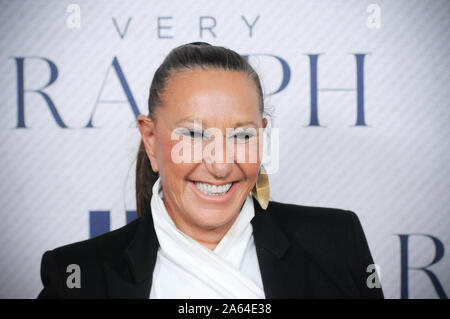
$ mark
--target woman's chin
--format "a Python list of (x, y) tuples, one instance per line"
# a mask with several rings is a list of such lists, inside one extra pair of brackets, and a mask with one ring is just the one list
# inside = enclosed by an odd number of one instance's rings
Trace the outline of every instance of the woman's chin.
[(233, 213), (221, 210), (222, 211), (211, 209), (202, 209), (200, 208), (196, 209), (191, 206), (190, 208), (191, 214), (190, 212), (191, 217), (196, 225), (202, 229), (209, 230), (218, 228), (223, 227), (229, 224), (233, 219)]

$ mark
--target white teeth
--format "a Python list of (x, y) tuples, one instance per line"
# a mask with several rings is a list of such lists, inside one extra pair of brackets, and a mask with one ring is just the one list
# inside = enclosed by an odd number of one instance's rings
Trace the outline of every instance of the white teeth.
[(225, 184), (220, 186), (203, 183), (195, 182), (196, 187), (202, 192), (207, 195), (212, 196), (218, 196), (223, 195), (228, 192), (232, 185), (232, 183)]

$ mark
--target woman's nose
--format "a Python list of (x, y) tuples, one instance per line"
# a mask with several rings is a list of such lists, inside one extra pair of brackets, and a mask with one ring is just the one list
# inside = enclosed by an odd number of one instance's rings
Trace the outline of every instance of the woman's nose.
[(232, 154), (227, 154), (226, 148), (221, 151), (216, 148), (213, 155), (210, 154), (210, 152), (204, 152), (203, 161), (208, 171), (214, 176), (218, 178), (224, 178), (228, 176), (232, 171), (234, 163), (234, 159)]
[(217, 162), (206, 162), (205, 160), (205, 165), (207, 169), (211, 174), (212, 175), (218, 178), (225, 178), (231, 174), (234, 163), (230, 163), (222, 162), (223, 163)]

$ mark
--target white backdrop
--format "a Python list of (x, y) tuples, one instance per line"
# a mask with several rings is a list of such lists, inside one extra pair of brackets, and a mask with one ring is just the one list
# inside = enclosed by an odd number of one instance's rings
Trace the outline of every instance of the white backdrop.
[[(450, 190), (449, 105), (449, 21), (450, 1), (191, 1), (0, 1), (0, 132), (0, 298), (35, 298), (42, 287), (39, 274), (41, 256), (46, 250), (90, 237), (90, 211), (110, 211), (110, 230), (125, 225), (125, 210), (135, 210), (134, 187), (134, 164), (139, 138), (133, 111), (117, 71), (119, 67), (139, 112), (147, 114), (148, 89), (154, 72), (166, 54), (177, 45), (194, 41), (204, 41), (231, 48), (244, 55), (251, 55), (250, 61), (260, 73), (267, 96), (266, 102), (275, 108), (274, 126), (280, 129), (280, 169), (270, 176), (272, 199), (295, 204), (343, 208), (357, 212), (365, 231), (375, 262), (380, 265), (383, 289), (387, 298), (406, 297), (406, 284), (409, 298), (436, 298), (450, 295), (449, 225)], [(357, 67), (355, 54), (364, 55), (363, 78), (364, 123), (357, 123)], [(311, 62), (317, 54), (317, 105), (319, 126), (311, 124)], [(274, 55), (284, 60), (290, 71), (289, 82), (279, 93), (273, 94), (288, 75)], [(433, 284), (430, 274), (401, 263), (401, 256), (412, 267), (424, 267), (435, 261), (428, 269), (438, 281)], [(54, 106), (53, 112), (42, 94), (34, 91), (47, 85), (42, 90)], [(91, 116), (94, 128), (86, 128)]]

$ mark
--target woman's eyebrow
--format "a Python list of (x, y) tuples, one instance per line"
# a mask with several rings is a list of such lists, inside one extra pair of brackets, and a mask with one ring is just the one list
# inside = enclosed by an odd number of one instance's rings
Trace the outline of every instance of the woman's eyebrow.
[[(206, 128), (208, 127), (207, 122), (206, 120), (203, 120), (195, 118), (188, 117), (180, 120), (176, 123), (176, 125), (187, 124), (192, 124), (196, 122), (202, 124), (202, 127)], [(234, 124), (232, 128), (236, 128), (244, 126), (251, 125), (255, 127), (258, 127), (257, 123), (254, 121), (248, 120), (250, 121), (240, 121)]]
[(185, 118), (180, 120), (176, 123), (176, 125), (187, 124), (191, 124), (196, 123), (196, 122), (200, 124), (201, 123), (203, 124), (204, 122), (202, 120), (194, 118), (188, 117), (189, 118)]
[(236, 128), (239, 127), (250, 125), (257, 127), (258, 126), (256, 122), (252, 121), (245, 121), (243, 122), (239, 122), (235, 123), (234, 127)]

